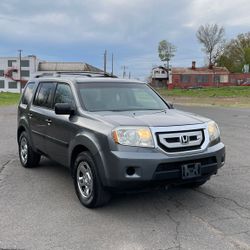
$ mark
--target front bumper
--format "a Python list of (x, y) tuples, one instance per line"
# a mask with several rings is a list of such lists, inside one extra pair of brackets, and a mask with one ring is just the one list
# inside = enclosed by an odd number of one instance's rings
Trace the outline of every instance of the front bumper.
[[(220, 143), (208, 148), (203, 152), (185, 155), (173, 156), (168, 156), (163, 152), (156, 149), (149, 149), (141, 152), (139, 151), (136, 152), (114, 151), (105, 156), (105, 173), (106, 171), (105, 182), (107, 187), (127, 189), (153, 184), (177, 184), (210, 179), (210, 175), (216, 174), (218, 169), (224, 165), (225, 159), (225, 148), (224, 144), (220, 142)], [(198, 161), (201, 165), (201, 176), (185, 180), (182, 179), (181, 165), (188, 163), (197, 163)], [(130, 173), (128, 170), (135, 170)]]

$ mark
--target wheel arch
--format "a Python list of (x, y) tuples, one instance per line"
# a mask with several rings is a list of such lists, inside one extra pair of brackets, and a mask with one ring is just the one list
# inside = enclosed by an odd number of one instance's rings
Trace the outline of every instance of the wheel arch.
[(88, 137), (83, 137), (81, 136), (76, 139), (74, 144), (70, 146), (71, 150), (70, 149), (69, 163), (71, 175), (73, 178), (74, 174), (73, 172), (74, 168), (74, 162), (79, 154), (79, 153), (84, 152), (89, 152), (92, 157), (97, 169), (98, 174), (103, 185), (105, 185), (106, 181), (105, 174), (103, 159), (103, 155), (101, 149), (97, 146), (98, 144), (94, 142)]

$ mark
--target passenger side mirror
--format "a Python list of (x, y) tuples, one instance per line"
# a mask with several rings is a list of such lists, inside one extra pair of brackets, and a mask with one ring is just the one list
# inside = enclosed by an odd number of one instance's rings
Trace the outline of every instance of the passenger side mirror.
[(75, 109), (72, 104), (68, 103), (56, 103), (55, 106), (55, 113), (61, 115), (59, 114), (64, 115), (71, 115), (75, 114)]

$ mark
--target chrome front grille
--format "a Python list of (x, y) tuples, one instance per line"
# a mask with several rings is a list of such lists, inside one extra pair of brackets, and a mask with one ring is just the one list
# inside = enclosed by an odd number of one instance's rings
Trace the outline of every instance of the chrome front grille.
[(191, 131), (181, 131), (173, 132), (175, 131), (169, 132), (164, 132), (158, 133), (156, 134), (159, 147), (163, 149), (164, 151), (169, 152), (180, 152), (185, 151), (196, 150), (201, 149), (201, 146), (204, 141), (204, 134), (203, 130), (195, 130)]

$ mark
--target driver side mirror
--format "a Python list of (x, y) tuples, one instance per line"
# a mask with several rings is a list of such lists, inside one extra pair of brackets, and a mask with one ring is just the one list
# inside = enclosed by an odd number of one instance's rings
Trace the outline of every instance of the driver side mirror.
[(61, 115), (74, 115), (75, 113), (75, 109), (72, 104), (68, 103), (56, 103), (55, 106), (55, 113)]

